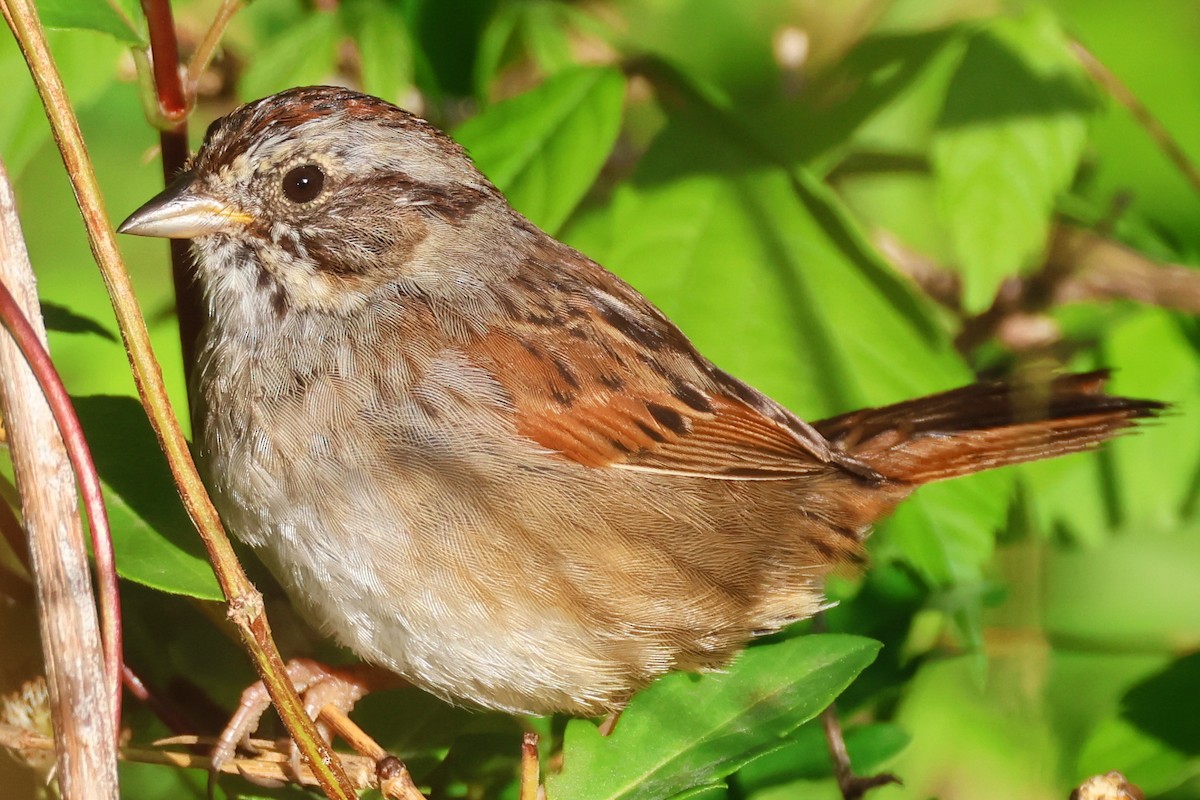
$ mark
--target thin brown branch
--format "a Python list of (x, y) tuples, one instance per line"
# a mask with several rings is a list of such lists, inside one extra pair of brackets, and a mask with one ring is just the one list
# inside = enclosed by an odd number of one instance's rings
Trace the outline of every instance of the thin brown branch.
[[(1111, 225), (1101, 224), (1094, 231), (1060, 221), (1053, 229), (1042, 269), (1031, 275), (1004, 282), (992, 306), (981, 314), (964, 319), (956, 343), (961, 352), (967, 353), (996, 334), (1023, 341), (1026, 349), (1044, 349), (1056, 335), (1045, 312), (1057, 306), (1086, 301), (1127, 300), (1192, 314), (1200, 314), (1200, 270), (1181, 265), (1158, 262), (1103, 234)], [(885, 230), (874, 233), (875, 244), (892, 265), (929, 297), (958, 313), (959, 275), (906, 246)]]
[(359, 755), (376, 764), (377, 785), (384, 797), (390, 800), (427, 800), (413, 782), (406, 766), (397, 758), (389, 754), (339, 707), (333, 704), (327, 704), (321, 708), (320, 715), (323, 721)]
[[(308, 767), (301, 767), (299, 776), (292, 774), (288, 751), (275, 741), (254, 739), (249, 744), (260, 754), (253, 758), (232, 759), (221, 767), (221, 772), (244, 776), (264, 784), (283, 784), (294, 780), (307, 787), (318, 787), (319, 783)], [(125, 746), (118, 749), (118, 759), (130, 762), (162, 765), (208, 772), (212, 769), (211, 759), (202, 755), (153, 748)], [(23, 753), (52, 750), (54, 744), (47, 736), (0, 722), (0, 747)], [(379, 789), (374, 760), (354, 754), (339, 753), (356, 790)], [(159, 747), (176, 745), (209, 751), (214, 743), (212, 739), (188, 735), (169, 738), (156, 743)]]
[(1191, 184), (1195, 191), (1200, 192), (1200, 170), (1166, 128), (1141, 100), (1101, 61), (1079, 41), (1072, 39), (1069, 44), (1070, 49), (1093, 80), (1130, 112), (1135, 119), (1147, 132), (1160, 149)]
[(872, 789), (891, 784), (901, 784), (900, 778), (890, 773), (882, 773), (870, 776), (856, 776), (853, 772), (842, 729), (835, 706), (831, 705), (820, 714), (823, 730), (834, 768), (836, 780), (844, 800), (860, 800)]
[(1083, 228), (1063, 224), (1056, 227), (1046, 260), (1073, 276), (1056, 287), (1055, 299), (1058, 304), (1088, 300), (1104, 300), (1125, 299), (1193, 314), (1200, 314), (1200, 270), (1181, 265), (1160, 263), (1118, 242)]
[(226, 28), (233, 17), (243, 6), (243, 0), (223, 0), (214, 18), (188, 64), (186, 84), (188, 93), (193, 96), (202, 75), (215, 55)]
[(169, 402), (162, 376), (127, 272), (122, 261), (78, 123), (47, 44), (42, 27), (32, 0), (1, 0), (7, 22), (13, 30), (35, 82), (83, 217), (91, 249), (104, 279), (128, 355), (139, 394), (169, 464), (186, 510), (201, 536), (244, 643), (285, 724), (329, 797), (350, 800), (354, 795), (341, 764), (318, 733), (286, 675), (284, 664), (271, 637), (261, 598), (243, 572), (217, 514), (196, 471), (188, 446)]
[(891, 232), (884, 229), (877, 229), (872, 238), (877, 249), (897, 271), (908, 278), (929, 297), (946, 308), (958, 314), (962, 314), (962, 286), (960, 276), (955, 272), (942, 266), (926, 256), (910, 248)]
[[(101, 641), (70, 460), (45, 397), (15, 340), (0, 336), (0, 393), (29, 542), (29, 550), (38, 604), (38, 614), (55, 737), (59, 783), (65, 798), (116, 798), (118, 794), (116, 767), (116, 734), (111, 693), (106, 690)], [(45, 330), (40, 317), (35, 284), (7, 177), (0, 165), (0, 279), (19, 300), (18, 310), (34, 327), (34, 336), (44, 348)]]

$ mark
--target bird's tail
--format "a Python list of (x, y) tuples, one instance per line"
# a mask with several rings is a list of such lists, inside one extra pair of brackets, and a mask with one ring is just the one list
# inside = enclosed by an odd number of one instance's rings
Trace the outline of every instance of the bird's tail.
[(870, 468), (887, 477), (916, 485), (956, 477), (992, 468), (1090, 449), (1137, 424), (1137, 420), (1155, 416), (1168, 407), (1160, 402), (1112, 396), (1104, 393), (1108, 370), (1061, 376), (1041, 386), (1025, 386), (1003, 381), (989, 381), (880, 408), (864, 409), (821, 421), (814, 425), (824, 436)]

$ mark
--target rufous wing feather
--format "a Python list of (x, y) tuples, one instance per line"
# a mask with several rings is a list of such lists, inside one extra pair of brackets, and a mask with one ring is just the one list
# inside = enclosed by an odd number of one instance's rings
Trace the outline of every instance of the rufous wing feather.
[[(568, 267), (583, 272), (601, 269), (574, 252), (572, 262), (560, 253), (553, 279), (561, 291), (537, 296), (535, 312), (481, 335), (471, 349), (513, 398), (516, 431), (561, 456), (589, 467), (608, 467), (737, 480), (787, 480), (837, 464), (866, 473), (849, 458), (830, 449), (824, 437), (783, 407), (709, 363), (663, 314), (625, 284), (614, 280), (580, 280)], [(543, 262), (529, 261), (526, 277), (548, 267)], [(511, 291), (530, 291), (532, 281), (515, 281)], [(514, 297), (509, 304), (514, 311), (524, 305)]]
[(1025, 386), (1003, 381), (989, 381), (880, 408), (864, 409), (817, 422), (813, 425), (832, 443), (887, 477), (915, 484), (942, 480), (998, 467), (1087, 450), (1133, 426), (1137, 420), (1157, 415), (1167, 407), (1159, 402), (1113, 396), (1103, 393), (1109, 372), (1104, 370), (1060, 376), (1045, 384)]

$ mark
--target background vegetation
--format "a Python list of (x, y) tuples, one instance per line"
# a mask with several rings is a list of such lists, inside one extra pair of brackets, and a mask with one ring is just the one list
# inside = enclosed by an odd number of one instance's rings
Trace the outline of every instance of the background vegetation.
[[(481, 167), (530, 218), (631, 281), (669, 313), (712, 359), (810, 419), (950, 387), (978, 376), (1113, 366), (1115, 391), (1176, 403), (1173, 416), (1100, 452), (927, 488), (875, 533), (870, 571), (834, 580), (827, 634), (804, 636), (805, 625), (757, 645), (724, 677), (673, 676), (637, 698), (612, 739), (600, 740), (589, 721), (522, 720), (449, 708), (413, 691), (369, 697), (355, 716), (437, 797), (514, 797), (520, 730), (539, 730), (546, 763), (564, 767), (548, 780), (551, 800), (601, 797), (824, 798), (837, 796), (814, 715), (836, 694), (858, 771), (890, 769), (906, 782), (873, 798), (1063, 798), (1086, 776), (1118, 768), (1154, 798), (1200, 798), (1200, 407), (1200, 277), (1200, 183), (1184, 161), (1200, 155), (1200, 5), (1186, 0), (997, 3), (984, 0), (864, 0), (860, 2), (653, 0), (439, 2), (435, 0), (257, 0), (235, 15), (218, 58), (201, 78), (189, 127), (195, 145), (208, 122), (243, 101), (294, 85), (325, 81), (352, 84), (422, 113), (465, 143)], [(115, 324), (34, 89), (13, 40), (0, 35), (0, 153), (15, 183), (56, 361), (79, 405), (108, 493), (124, 593), (128, 663), (203, 732), (215, 732), (253, 671), (224, 627), (214, 584), (136, 401)], [(39, 1), (53, 44), (116, 219), (162, 188), (155, 130), (147, 122), (131, 48), (145, 47), (144, 21), (135, 2)], [(166, 247), (159, 241), (122, 242), (178, 409), (186, 408)], [(0, 690), (9, 691), (40, 668), (26, 576), (0, 546)], [(126, 763), (122, 791), (130, 798), (203, 797), (204, 775)], [(285, 654), (340, 657), (296, 624), (281, 601), (269, 608)], [(211, 23), (217, 0), (184, 0), (173, 5), (185, 56)], [(133, 742), (144, 745), (165, 731), (143, 707), (125, 711)], [(20, 767), (3, 764), (6, 797), (32, 795), (34, 780)], [(229, 795), (297, 796), (226, 779)], [(260, 569), (255, 579), (271, 599), (282, 599)]]

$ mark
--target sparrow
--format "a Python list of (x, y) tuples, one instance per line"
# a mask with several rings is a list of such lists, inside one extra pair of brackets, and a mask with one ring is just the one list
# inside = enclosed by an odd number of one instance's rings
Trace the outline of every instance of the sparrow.
[(861, 561), (870, 527), (923, 483), (1092, 448), (1164, 408), (1156, 402), (1107, 395), (1104, 372), (1060, 376), (1034, 394), (995, 380), (811, 424), (706, 359), (671, 320), (626, 282), (525, 219), (477, 169), (461, 146), (418, 117), (374, 97), (337, 87), (295, 88), (251, 103), (212, 123), (190, 168), (120, 225), (123, 233), (191, 240), (207, 308), (191, 390), (197, 460), (223, 521), (268, 564), (296, 605), (325, 632), (363, 658), (446, 700), (517, 713), (593, 716), (621, 709), (631, 695), (668, 671), (721, 669), (754, 637), (811, 616), (824, 607), (823, 580), (834, 569)]

